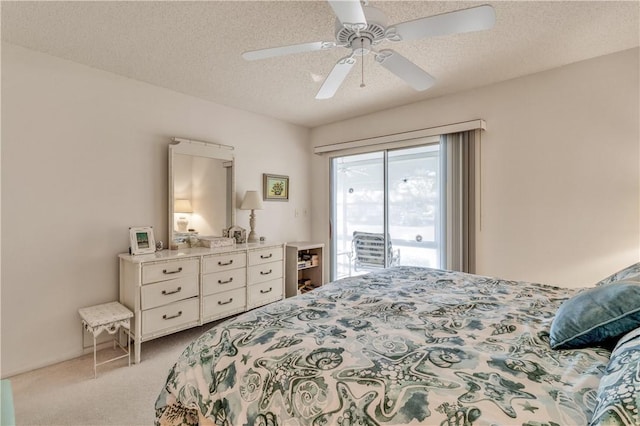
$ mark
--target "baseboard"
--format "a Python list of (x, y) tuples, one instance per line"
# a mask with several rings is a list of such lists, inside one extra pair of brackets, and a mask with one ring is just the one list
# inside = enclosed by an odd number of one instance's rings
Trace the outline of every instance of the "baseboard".
[[(82, 349), (67, 353), (67, 354), (31, 367), (16, 370), (2, 371), (0, 378), (3, 379), (10, 379), (15, 376), (51, 366), (93, 353), (93, 345), (92, 345)], [(109, 340), (97, 342), (96, 349), (98, 351), (112, 347), (112, 339), (107, 339)], [(133, 349), (133, 345), (131, 345), (131, 349)]]

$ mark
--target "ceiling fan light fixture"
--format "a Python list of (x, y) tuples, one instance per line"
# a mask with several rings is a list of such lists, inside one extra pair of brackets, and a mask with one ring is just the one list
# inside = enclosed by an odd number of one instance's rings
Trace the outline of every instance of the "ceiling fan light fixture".
[(359, 56), (363, 56), (371, 52), (372, 40), (366, 37), (360, 37), (360, 38), (352, 42), (352, 46), (354, 55)]

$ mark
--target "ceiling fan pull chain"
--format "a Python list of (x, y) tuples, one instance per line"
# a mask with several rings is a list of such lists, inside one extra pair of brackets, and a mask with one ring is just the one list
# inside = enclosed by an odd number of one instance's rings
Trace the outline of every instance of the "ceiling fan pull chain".
[[(364, 80), (364, 54), (362, 54), (361, 57), (361, 82), (360, 87), (363, 88), (365, 87)], [(361, 38), (361, 47), (364, 48), (364, 38)]]

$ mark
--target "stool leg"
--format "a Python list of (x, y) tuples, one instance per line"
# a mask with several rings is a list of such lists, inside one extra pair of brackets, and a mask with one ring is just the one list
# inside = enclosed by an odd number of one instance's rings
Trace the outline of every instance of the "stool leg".
[(96, 337), (94, 333), (93, 338), (93, 349), (94, 367), (94, 379), (98, 378), (97, 377), (97, 365), (96, 346)]
[(138, 335), (134, 343), (134, 357), (135, 361), (133, 361), (137, 364), (139, 364), (141, 360), (141, 343), (139, 338)]

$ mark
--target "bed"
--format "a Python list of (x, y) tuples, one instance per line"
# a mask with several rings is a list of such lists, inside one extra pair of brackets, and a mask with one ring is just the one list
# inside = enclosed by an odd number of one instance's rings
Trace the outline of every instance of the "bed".
[[(575, 327), (576, 310), (567, 302), (592, 291), (609, 291), (627, 274), (640, 271), (640, 263), (603, 280), (591, 289), (570, 289), (427, 268), (398, 266), (370, 274), (338, 280), (311, 292), (259, 308), (219, 324), (188, 345), (171, 370), (155, 405), (157, 424), (274, 425), (373, 425), (398, 424), (457, 425), (530, 425), (640, 424), (638, 409), (640, 389), (640, 336), (633, 324), (596, 336), (584, 343), (585, 331), (574, 332), (568, 340), (560, 328), (559, 307), (566, 308), (564, 328)], [(611, 351), (623, 353), (620, 359), (614, 359)], [(600, 302), (603, 296), (594, 294), (592, 298)]]

